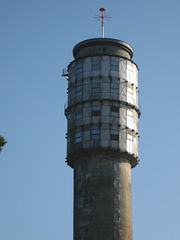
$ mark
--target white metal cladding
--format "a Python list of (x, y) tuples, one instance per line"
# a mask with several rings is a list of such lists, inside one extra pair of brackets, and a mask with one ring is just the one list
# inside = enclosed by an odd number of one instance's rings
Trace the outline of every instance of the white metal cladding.
[[(92, 57), (87, 57), (74, 61), (70, 64), (68, 69), (69, 73), (68, 84), (68, 101), (66, 105), (66, 109), (68, 124), (68, 154), (84, 149), (96, 147), (109, 148), (128, 152), (138, 157), (138, 75), (138, 70), (136, 64), (133, 62), (124, 58), (112, 56), (94, 56)], [(77, 136), (77, 132), (81, 134), (81, 136)]]

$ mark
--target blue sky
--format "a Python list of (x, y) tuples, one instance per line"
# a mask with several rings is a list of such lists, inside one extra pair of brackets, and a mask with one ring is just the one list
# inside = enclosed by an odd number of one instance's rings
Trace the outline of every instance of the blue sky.
[(140, 102), (142, 114), (139, 124), (140, 136), (140, 164), (132, 170), (133, 235), (133, 239), (144, 240), (156, 239), (161, 240), (180, 240), (180, 177), (179, 173), (180, 163), (179, 151), (180, 125), (180, 84), (179, 77), (180, 63), (179, 59), (180, 51), (179, 43), (180, 39), (179, 25), (180, 21), (180, 4), (179, 0), (125, 1), (112, 0), (96, 1), (69, 0), (65, 1), (51, 0), (0, 0), (0, 82), (0, 134), (4, 135), (8, 141), (0, 156), (0, 240), (56, 240), (61, 239), (68, 240), (73, 239), (73, 188), (72, 169), (65, 164), (66, 151), (66, 120), (64, 116), (64, 104), (67, 100), (66, 91), (68, 82), (61, 75), (62, 68), (66, 67), (73, 59), (72, 52), (74, 45), (83, 40), (101, 36), (101, 25), (94, 18), (102, 4), (112, 16), (111, 20), (105, 22), (105, 37), (115, 38), (128, 42), (134, 49), (134, 55), (133, 59), (139, 66), (139, 76)]

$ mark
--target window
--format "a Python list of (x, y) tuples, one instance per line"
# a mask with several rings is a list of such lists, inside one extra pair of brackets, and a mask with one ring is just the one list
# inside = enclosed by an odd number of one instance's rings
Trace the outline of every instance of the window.
[(72, 69), (69, 68), (68, 71), (68, 77), (70, 78), (71, 77)]
[(69, 120), (71, 116), (71, 114), (70, 112), (67, 116), (68, 121)]
[(114, 162), (114, 171), (118, 172), (119, 170), (119, 163), (118, 162)]
[(113, 184), (114, 187), (119, 187), (120, 185), (119, 179), (114, 179)]
[(67, 148), (69, 148), (70, 144), (70, 137), (68, 135), (67, 140)]
[(115, 117), (119, 117), (119, 107), (113, 106), (111, 106), (111, 116)]
[(75, 142), (78, 143), (82, 142), (82, 132), (77, 132), (75, 135)]
[(76, 70), (77, 75), (78, 73), (82, 73), (83, 71), (83, 63), (79, 63), (78, 65), (77, 63)]
[(133, 137), (129, 134), (127, 134), (127, 150), (129, 153), (133, 153)]
[(92, 83), (92, 93), (100, 93), (101, 88), (101, 84), (99, 83)]
[(81, 165), (78, 165), (77, 168), (77, 175), (80, 175), (81, 173)]
[(133, 70), (132, 65), (131, 67), (128, 63), (127, 68), (127, 81), (131, 82), (132, 84), (133, 82)]
[(92, 70), (100, 70), (101, 68), (101, 61), (99, 60), (93, 60), (92, 63)]
[(78, 181), (77, 186), (77, 190), (81, 190), (82, 184), (82, 182)]
[(82, 117), (82, 113), (78, 114), (76, 114), (76, 120), (83, 118)]
[(82, 208), (83, 204), (83, 199), (81, 198), (77, 198), (77, 207), (78, 209)]
[(114, 202), (115, 204), (119, 204), (120, 199), (120, 195), (115, 195), (114, 198)]
[(82, 85), (80, 85), (76, 87), (76, 96), (81, 96), (82, 94)]
[(120, 217), (119, 211), (116, 207), (114, 210), (114, 219), (115, 221), (119, 221)]
[(92, 106), (92, 116), (100, 116), (101, 114), (101, 107), (99, 106)]
[(110, 140), (111, 139), (112, 140), (119, 141), (119, 131), (117, 130), (111, 130)]
[(119, 94), (119, 84), (113, 83), (111, 83), (111, 93)]
[(111, 63), (111, 70), (118, 71), (119, 71), (119, 62), (117, 61), (112, 60)]
[(127, 92), (131, 93), (132, 95), (133, 93), (133, 92), (132, 88), (128, 87), (127, 88)]
[(132, 112), (129, 110), (127, 110), (127, 127), (131, 128), (132, 130), (133, 128), (133, 112)]
[(93, 140), (98, 139), (100, 139), (100, 129), (92, 129), (91, 132), (91, 137)]
[(103, 47), (103, 53), (106, 53), (106, 49), (107, 51), (106, 47)]
[(81, 108), (77, 108), (76, 111), (76, 120), (81, 119), (83, 116), (83, 111), (82, 106)]
[(114, 229), (114, 235), (115, 239), (113, 240), (119, 240), (120, 235), (121, 235), (118, 229)]
[(128, 102), (132, 104), (133, 104), (133, 92), (132, 88), (127, 87), (127, 102)]
[(71, 91), (68, 91), (68, 103), (71, 99)]

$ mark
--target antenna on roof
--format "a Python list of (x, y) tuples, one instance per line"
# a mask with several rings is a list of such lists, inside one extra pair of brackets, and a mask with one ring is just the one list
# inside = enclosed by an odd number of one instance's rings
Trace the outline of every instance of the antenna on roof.
[(104, 38), (104, 19), (109, 20), (111, 18), (110, 14), (106, 14), (104, 13), (106, 9), (103, 7), (99, 9), (101, 12), (101, 13), (95, 15), (94, 18), (98, 20), (98, 22), (101, 18), (102, 20), (102, 38)]

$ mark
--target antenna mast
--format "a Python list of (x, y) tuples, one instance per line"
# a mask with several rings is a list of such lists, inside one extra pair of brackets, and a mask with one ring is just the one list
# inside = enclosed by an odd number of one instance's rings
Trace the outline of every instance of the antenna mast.
[(102, 38), (104, 38), (104, 19), (109, 20), (111, 18), (110, 14), (106, 14), (104, 13), (106, 9), (103, 7), (99, 9), (101, 12), (101, 13), (95, 15), (94, 18), (98, 20), (98, 22), (101, 18), (102, 20)]

